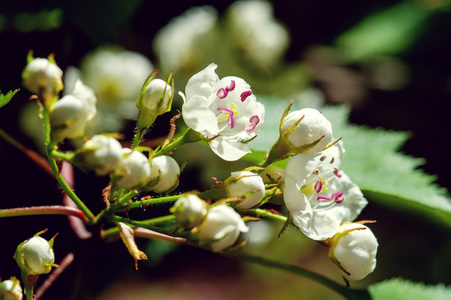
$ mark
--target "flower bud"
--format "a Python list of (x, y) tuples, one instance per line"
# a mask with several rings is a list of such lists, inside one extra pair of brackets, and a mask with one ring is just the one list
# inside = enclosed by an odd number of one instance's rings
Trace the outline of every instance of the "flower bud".
[(52, 248), (53, 238), (50, 242), (39, 236), (35, 236), (20, 244), (17, 248), (14, 257), (18, 265), (23, 272), (29, 275), (33, 275), (46, 274), (50, 272), (52, 266), (55, 266), (54, 261), (54, 253)]
[(204, 218), (207, 214), (207, 203), (194, 194), (188, 194), (185, 196), (183, 196), (178, 199), (170, 210), (175, 216), (178, 223), (186, 229), (190, 229), (194, 227), (200, 223)]
[(249, 230), (239, 214), (231, 207), (225, 204), (221, 204), (210, 208), (204, 220), (198, 227), (198, 236), (200, 244), (208, 244), (215, 253), (233, 245), (238, 238), (241, 232), (246, 232)]
[(134, 151), (128, 148), (123, 148), (122, 151), (123, 156), (119, 164), (114, 173), (115, 177), (114, 179), (119, 187), (129, 190), (145, 185), (150, 179), (151, 167), (148, 159), (145, 155), (138, 151)]
[(56, 64), (51, 62), (47, 59), (43, 58), (35, 58), (29, 62), (25, 68), (22, 74), (23, 83), (26, 88), (31, 92), (39, 95), (42, 91), (44, 98), (52, 97), (58, 93), (63, 89), (63, 85), (62, 78), (63, 72)]
[(180, 168), (177, 162), (173, 158), (169, 156), (164, 155), (162, 156), (154, 157), (152, 160), (151, 170), (150, 181), (153, 185), (150, 186), (149, 189), (156, 193), (160, 193), (169, 192), (175, 189), (179, 185)]
[(122, 157), (122, 145), (114, 138), (101, 135), (95, 135), (83, 145), (75, 157), (74, 162), (82, 167), (95, 171), (97, 175), (102, 176), (112, 173), (119, 163)]
[(22, 300), (23, 298), (23, 293), (22, 289), (20, 285), (20, 281), (16, 278), (15, 277), (11, 277), (11, 279), (0, 282), (0, 300)]
[(227, 196), (233, 198), (238, 197), (243, 199), (243, 201), (236, 205), (237, 208), (242, 209), (248, 209), (253, 207), (259, 203), (263, 199), (265, 192), (265, 186), (263, 180), (259, 175), (252, 172), (246, 171), (240, 171), (238, 172), (232, 172), (230, 177), (226, 180), (227, 192)]
[(331, 124), (318, 110), (311, 108), (305, 108), (300, 110), (294, 111), (288, 114), (284, 119), (280, 131), (284, 132), (291, 127), (302, 118), (303, 118), (296, 126), (294, 130), (288, 133), (287, 139), (289, 144), (296, 149), (313, 143), (321, 139), (317, 144), (302, 152), (305, 153), (314, 154), (322, 151), (333, 139), (332, 128)]
[(93, 91), (88, 87), (83, 84), (78, 80), (72, 93), (63, 97), (52, 105), (50, 111), (50, 120), (52, 131), (52, 137), (59, 140), (63, 140), (65, 138), (79, 138), (84, 136), (84, 132), (88, 121), (92, 120), (96, 114), (96, 98)]
[(330, 248), (329, 251), (329, 255), (339, 268), (347, 274), (351, 280), (359, 280), (365, 277), (375, 269), (376, 265), (376, 256), (378, 245), (377, 239), (372, 232), (367, 226), (357, 223), (346, 223), (341, 226), (339, 231), (335, 236), (328, 240)]
[(170, 86), (164, 81), (160, 79), (152, 79), (149, 83), (145, 89), (144, 93), (137, 99), (136, 104), (139, 110), (138, 121), (138, 128), (148, 128), (152, 125), (156, 118), (158, 116), (170, 110), (171, 106), (172, 96), (172, 90)]

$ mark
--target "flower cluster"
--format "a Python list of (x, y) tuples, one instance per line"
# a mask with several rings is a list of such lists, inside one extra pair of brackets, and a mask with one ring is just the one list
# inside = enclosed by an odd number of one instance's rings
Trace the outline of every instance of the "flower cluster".
[[(217, 65), (213, 63), (191, 77), (187, 82), (184, 92), (178, 93), (183, 101), (180, 114), (186, 126), (175, 125), (180, 115), (171, 118), (168, 135), (158, 144), (145, 142), (146, 132), (153, 129), (155, 118), (171, 110), (175, 84), (171, 74), (166, 81), (154, 78), (159, 71), (152, 71), (142, 86), (135, 103), (138, 110), (135, 135), (131, 142), (120, 142), (118, 134), (105, 133), (89, 134), (86, 128), (97, 112), (95, 91), (78, 80), (64, 91), (64, 96), (60, 98), (62, 73), (53, 61), (38, 58), (30, 61), (23, 74), (24, 83), (36, 96), (42, 108), (42, 117), (45, 133), (48, 161), (60, 185), (79, 210), (58, 207), (59, 213), (75, 214), (87, 224), (103, 225), (99, 222), (110, 223), (109, 230), (97, 225), (103, 237), (120, 237), (137, 265), (138, 261), (147, 259), (147, 255), (138, 249), (135, 236), (154, 237), (157, 231), (166, 239), (179, 238), (193, 242), (214, 252), (229, 251), (245, 246), (247, 242), (240, 234), (249, 232), (248, 221), (257, 221), (265, 217), (284, 222), (282, 228), (291, 224), (297, 227), (304, 235), (329, 247), (329, 257), (349, 279), (360, 280), (375, 269), (378, 242), (369, 228), (363, 224), (371, 221), (354, 222), (368, 202), (356, 184), (340, 169), (345, 151), (342, 140), (334, 140), (332, 125), (320, 111), (310, 107), (290, 112), (291, 104), (286, 109), (279, 124), (279, 137), (260, 164), (233, 171), (225, 179), (214, 178), (214, 182), (209, 189), (182, 191), (180, 181), (185, 165), (191, 163), (177, 161), (178, 146), (194, 142), (205, 142), (217, 156), (227, 162), (238, 160), (252, 151), (248, 144), (256, 137), (265, 121), (265, 108), (257, 99), (249, 84), (242, 78), (230, 76), (220, 79), (216, 72)], [(87, 172), (92, 172), (99, 176), (108, 176), (109, 182), (102, 192), (105, 208), (96, 216), (62, 178), (58, 163), (62, 159)], [(48, 274), (54, 265), (53, 240), (47, 241), (37, 235), (17, 247), (15, 258), (22, 271), (30, 275)], [(133, 209), (150, 209), (157, 204), (170, 204), (167, 215), (141, 220), (130, 219), (128, 212)], [(267, 167), (275, 162), (288, 159), (282, 174), (276, 179), (269, 175)], [(273, 207), (268, 210), (263, 207), (268, 203), (281, 206), (279, 211), (289, 211), (286, 217)], [(2, 283), (8, 292), (15, 293), (18, 289), (14, 283)], [(274, 199), (282, 194), (283, 202)]]

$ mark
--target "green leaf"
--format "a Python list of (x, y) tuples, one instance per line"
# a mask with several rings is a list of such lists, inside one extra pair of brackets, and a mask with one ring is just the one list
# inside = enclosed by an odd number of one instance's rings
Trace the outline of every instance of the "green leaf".
[(355, 61), (364, 60), (375, 55), (393, 55), (401, 53), (410, 47), (417, 39), (422, 32), (422, 28), (424, 23), (433, 11), (420, 6), (420, 4), (413, 1), (403, 1), (387, 9), (375, 13), (367, 17), (354, 27), (337, 37), (335, 44), (348, 56)]
[(400, 278), (396, 278), (388, 280), (368, 286), (368, 290), (373, 300), (379, 300), (394, 299), (398, 300), (411, 299), (419, 300), (442, 299), (451, 299), (451, 287), (447, 287), (443, 284), (435, 285), (425, 285), (422, 283), (416, 283)]
[[(344, 171), (361, 189), (367, 198), (372, 202), (408, 213), (414, 213), (419, 216), (428, 218), (433, 221), (451, 228), (451, 201), (445, 189), (434, 184), (435, 176), (424, 173), (417, 168), (424, 163), (424, 159), (407, 156), (397, 151), (410, 136), (405, 132), (399, 132), (370, 128), (358, 125), (352, 125), (347, 122), (349, 111), (345, 106), (326, 106), (317, 108), (331, 121), (335, 138), (342, 138), (346, 152), (340, 169)], [(264, 104), (267, 112), (264, 125), (258, 136), (250, 145), (253, 150), (251, 154), (246, 155), (244, 159), (256, 164), (262, 161), (266, 153), (279, 136), (279, 119), (289, 101), (259, 97), (258, 99)], [(302, 103), (296, 102), (291, 110), (295, 110), (305, 107)], [(274, 164), (283, 170), (287, 160)]]
[(9, 91), (6, 95), (3, 95), (0, 91), (0, 108), (4, 106), (9, 103), (12, 98), (19, 90), (20, 89), (15, 89), (17, 90), (12, 91), (14, 90)]

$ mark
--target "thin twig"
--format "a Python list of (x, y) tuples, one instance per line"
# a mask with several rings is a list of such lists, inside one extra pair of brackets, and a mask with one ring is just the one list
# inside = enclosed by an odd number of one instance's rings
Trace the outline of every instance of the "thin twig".
[(59, 264), (59, 267), (55, 268), (52, 272), (43, 283), (36, 292), (34, 300), (39, 300), (44, 294), (53, 284), (56, 280), (70, 265), (73, 262), (74, 258), (74, 254), (72, 253), (68, 253)]

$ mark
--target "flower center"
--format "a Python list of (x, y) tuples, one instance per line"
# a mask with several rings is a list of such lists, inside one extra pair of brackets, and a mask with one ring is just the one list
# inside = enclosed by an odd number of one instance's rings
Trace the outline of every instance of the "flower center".
[(233, 129), (235, 127), (235, 123), (234, 116), (237, 115), (238, 115), (237, 107), (236, 105), (232, 103), (229, 108), (222, 106), (217, 109), (221, 114), (218, 117), (218, 123), (220, 123), (226, 121), (227, 121), (228, 125)]

